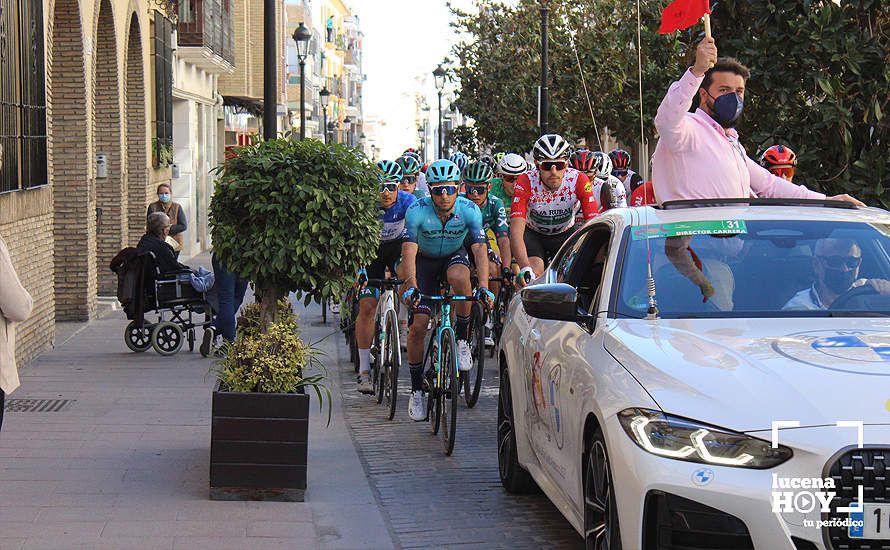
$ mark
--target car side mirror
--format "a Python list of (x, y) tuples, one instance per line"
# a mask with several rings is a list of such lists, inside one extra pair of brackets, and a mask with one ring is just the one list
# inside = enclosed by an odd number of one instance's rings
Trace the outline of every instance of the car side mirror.
[(525, 312), (530, 316), (541, 319), (569, 321), (583, 321), (577, 311), (577, 291), (573, 286), (562, 283), (552, 283), (550, 284), (539, 284), (529, 286), (521, 290), (521, 298)]

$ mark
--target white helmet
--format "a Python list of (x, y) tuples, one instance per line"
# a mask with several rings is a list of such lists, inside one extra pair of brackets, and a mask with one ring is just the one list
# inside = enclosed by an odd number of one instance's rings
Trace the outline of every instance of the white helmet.
[(517, 176), (527, 171), (528, 165), (523, 157), (514, 153), (507, 153), (501, 160), (498, 167), (500, 172), (504, 174)]
[(536, 141), (533, 148), (533, 156), (535, 160), (553, 160), (567, 158), (569, 155), (570, 144), (563, 139), (559, 134), (545, 134)]
[(600, 151), (593, 152), (594, 160), (594, 170), (599, 178), (607, 180), (612, 171), (612, 164), (611, 160), (607, 154)]

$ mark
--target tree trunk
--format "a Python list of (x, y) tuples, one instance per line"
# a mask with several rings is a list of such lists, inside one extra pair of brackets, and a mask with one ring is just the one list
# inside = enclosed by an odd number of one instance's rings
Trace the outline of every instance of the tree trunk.
[(277, 302), (281, 295), (279, 289), (272, 287), (266, 287), (262, 289), (261, 310), (261, 332), (264, 333), (268, 332), (269, 327), (277, 321), (278, 317), (278, 313)]

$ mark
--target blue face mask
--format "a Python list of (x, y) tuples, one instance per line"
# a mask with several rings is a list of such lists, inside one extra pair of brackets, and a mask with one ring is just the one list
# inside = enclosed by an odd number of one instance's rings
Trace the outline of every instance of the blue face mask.
[(171, 195), (167, 193), (164, 193), (159, 195), (159, 200), (164, 203), (170, 202), (171, 200)]
[(724, 128), (733, 128), (739, 119), (743, 111), (744, 105), (743, 98), (733, 91), (714, 98), (711, 94), (705, 90), (709, 97), (713, 99), (710, 108), (712, 118)]

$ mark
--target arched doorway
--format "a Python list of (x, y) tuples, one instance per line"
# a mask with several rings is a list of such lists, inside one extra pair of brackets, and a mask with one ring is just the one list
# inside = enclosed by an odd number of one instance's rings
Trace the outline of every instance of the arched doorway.
[(77, 0), (56, 0), (52, 16), (52, 51), (50, 69), (52, 92), (47, 98), (52, 104), (51, 131), (49, 143), (53, 186), (54, 216), (55, 299), (57, 320), (87, 320), (94, 314), (96, 306), (96, 205), (95, 182), (90, 164), (92, 160), (92, 138), (88, 121), (89, 90), (86, 85), (84, 56), (87, 49), (84, 44), (79, 6)]
[(97, 205), (97, 245), (96, 266), (98, 277), (98, 292), (103, 295), (114, 295), (116, 288), (116, 276), (107, 267), (112, 257), (126, 244), (127, 225), (126, 175), (123, 169), (121, 123), (123, 103), (119, 78), (115, 23), (109, 0), (101, 0), (96, 37), (96, 67), (94, 84), (95, 104), (94, 139), (97, 164), (96, 183)]
[(129, 245), (133, 247), (145, 230), (145, 217), (148, 200), (148, 130), (146, 120), (145, 81), (141, 32), (137, 16), (134, 12), (130, 19), (127, 40), (126, 75), (125, 88), (126, 110), (125, 128), (127, 187), (127, 219)]

